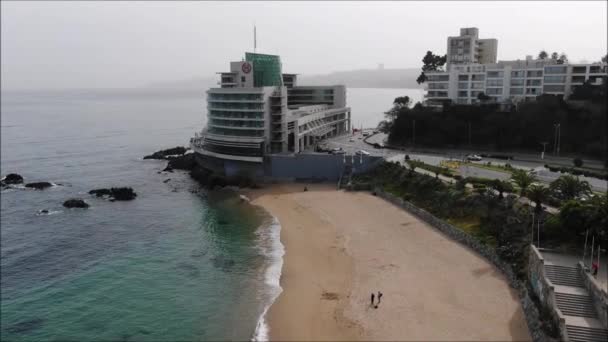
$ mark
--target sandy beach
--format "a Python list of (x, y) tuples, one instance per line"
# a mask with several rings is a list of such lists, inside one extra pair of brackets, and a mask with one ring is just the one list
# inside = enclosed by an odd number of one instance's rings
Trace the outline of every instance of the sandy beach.
[[(332, 185), (308, 185), (309, 191), (304, 192), (302, 184), (274, 185), (248, 193), (254, 205), (262, 206), (281, 222), (281, 241), (286, 246), (281, 281), (283, 292), (269, 310), (270, 339), (277, 340), (493, 340), (531, 340), (516, 293), (510, 289), (502, 275), (478, 255), (444, 236), (406, 212), (369, 193), (336, 191)], [(385, 295), (377, 308), (370, 306), (370, 293), (380, 291)]]

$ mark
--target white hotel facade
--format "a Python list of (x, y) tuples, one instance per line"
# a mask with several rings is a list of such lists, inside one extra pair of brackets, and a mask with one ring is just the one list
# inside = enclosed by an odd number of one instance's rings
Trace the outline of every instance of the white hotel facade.
[(320, 86), (297, 86), (297, 74), (282, 74), (279, 56), (254, 53), (247, 53), (244, 60), (230, 63), (230, 72), (220, 72), (220, 87), (207, 90), (207, 126), (191, 140), (191, 146), (195, 153), (226, 165), (238, 163), (240, 168), (250, 166), (255, 168), (263, 163), (265, 155), (278, 154), (294, 154), (314, 147), (317, 142), (328, 137), (344, 134), (350, 131), (351, 119), (350, 108), (346, 106), (346, 88), (342, 85)]
[[(594, 84), (601, 84), (602, 80), (607, 74), (607, 63), (580, 64), (559, 64), (554, 60), (548, 59), (540, 60), (527, 56), (525, 60), (503, 61), (488, 63), (464, 63), (459, 61), (459, 57), (453, 58), (452, 49), (448, 55), (447, 71), (426, 73), (427, 79), (427, 91), (425, 103), (430, 106), (438, 106), (447, 101), (458, 104), (474, 104), (479, 102), (478, 97), (480, 93), (487, 95), (492, 101), (507, 105), (513, 104), (521, 101), (532, 100), (542, 94), (560, 95), (567, 99), (575, 88), (588, 81)], [(449, 37), (448, 46), (452, 44), (454, 37)], [(475, 28), (466, 28), (461, 30), (470, 30)], [(494, 50), (497, 44), (492, 43)]]

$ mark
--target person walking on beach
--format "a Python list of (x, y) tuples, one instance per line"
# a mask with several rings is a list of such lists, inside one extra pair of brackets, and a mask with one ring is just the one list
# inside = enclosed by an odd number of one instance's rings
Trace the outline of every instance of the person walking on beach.
[(373, 292), (371, 295), (371, 306), (374, 306), (374, 301), (375, 295)]
[(379, 291), (378, 292), (377, 296), (378, 300), (378, 304), (380, 304), (382, 296), (383, 296), (383, 293)]

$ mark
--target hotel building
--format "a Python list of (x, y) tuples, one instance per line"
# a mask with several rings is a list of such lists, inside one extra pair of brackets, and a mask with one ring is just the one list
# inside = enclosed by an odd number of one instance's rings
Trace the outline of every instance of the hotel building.
[(216, 162), (223, 162), (222, 168), (231, 165), (242, 168), (248, 165), (255, 168), (255, 164), (262, 164), (265, 156), (276, 154), (292, 154), (313, 148), (320, 140), (349, 132), (351, 123), (350, 108), (346, 106), (346, 89), (344, 85), (322, 86), (297, 86), (297, 74), (283, 74), (280, 56), (247, 52), (243, 61), (230, 62), (230, 72), (219, 72), (220, 78), (219, 87), (207, 90), (207, 126), (191, 140), (191, 146), (196, 153)]
[(479, 32), (478, 28), (471, 27), (473, 28), (460, 28), (460, 36), (454, 36), (448, 37), (447, 44), (447, 59), (446, 61), (448, 68), (452, 65), (474, 63), (484, 64), (489, 63), (496, 63), (497, 57), (497, 47), (498, 43), (496, 39), (491, 38), (487, 39), (478, 39)]
[[(490, 97), (491, 101), (502, 104), (506, 108), (513, 104), (521, 101), (532, 100), (542, 94), (550, 94), (562, 96), (566, 99), (570, 96), (575, 88), (588, 81), (594, 84), (601, 84), (602, 80), (607, 74), (606, 63), (582, 64), (560, 64), (556, 61), (551, 59), (540, 60), (527, 56), (525, 60), (505, 61), (496, 62), (496, 42), (488, 44), (494, 46), (485, 56), (483, 48), (478, 55), (472, 55), (472, 50), (463, 49), (464, 56), (457, 50), (453, 50), (452, 46), (455, 41), (459, 44), (468, 42), (469, 46), (474, 46), (478, 32), (476, 28), (461, 29), (461, 37), (448, 37), (448, 60), (453, 62), (446, 67), (447, 71), (427, 72), (427, 91), (425, 103), (429, 106), (439, 106), (446, 102), (461, 104), (474, 104), (479, 102), (478, 96), (482, 93)], [(489, 61), (494, 58), (494, 62)]]

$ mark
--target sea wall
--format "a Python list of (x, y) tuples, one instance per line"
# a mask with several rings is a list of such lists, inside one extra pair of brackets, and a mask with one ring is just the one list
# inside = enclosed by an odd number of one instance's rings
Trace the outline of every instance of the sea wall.
[(466, 246), (492, 263), (505, 277), (509, 285), (517, 291), (520, 298), (520, 301), (532, 339), (536, 342), (545, 341), (554, 341), (554, 339), (546, 335), (543, 329), (538, 309), (529, 293), (526, 284), (518, 280), (510, 265), (503, 262), (499, 257), (494, 250), (482, 244), (473, 237), (460, 229), (436, 217), (430, 213), (392, 194), (385, 192), (377, 187), (373, 190), (376, 195), (401, 208), (416, 216), (451, 239)]
[(336, 181), (339, 179), (346, 166), (352, 166), (353, 173), (355, 174), (367, 171), (383, 160), (383, 157), (373, 156), (350, 156), (319, 153), (302, 153), (298, 154), (278, 155), (269, 155), (264, 158), (264, 171), (265, 177), (269, 180), (284, 180), (288, 181), (301, 180)]
[(596, 312), (597, 310), (599, 320), (601, 321), (604, 327), (608, 329), (608, 295), (606, 291), (600, 285), (594, 277), (587, 271), (582, 262), (579, 262), (578, 267), (580, 273), (582, 278), (595, 306)]

